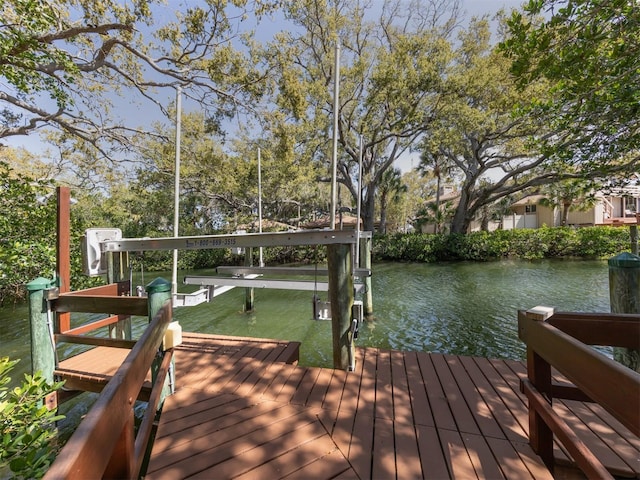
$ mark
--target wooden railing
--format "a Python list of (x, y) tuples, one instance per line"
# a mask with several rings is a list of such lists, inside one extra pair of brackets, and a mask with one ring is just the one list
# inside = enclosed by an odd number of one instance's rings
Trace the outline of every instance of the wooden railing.
[[(518, 312), (519, 336), (527, 345), (527, 362), (528, 378), (521, 381), (521, 388), (529, 400), (529, 433), (531, 446), (553, 473), (555, 463), (553, 449), (554, 434), (564, 446), (580, 469), (590, 478), (614, 478), (552, 407), (553, 398), (597, 402), (635, 435), (640, 436), (640, 374), (616, 362), (589, 345), (609, 346), (640, 349), (640, 315), (564, 313), (556, 313), (544, 307), (537, 307), (531, 310)], [(574, 385), (564, 386), (552, 383), (552, 367), (565, 376)]]
[[(167, 300), (101, 393), (95, 403), (61, 451), (46, 475), (45, 479), (124, 478), (137, 478), (146, 452), (154, 420), (162, 395), (165, 379), (171, 364), (173, 350), (161, 352), (160, 348), (164, 334), (172, 318), (171, 302)], [(153, 361), (162, 354), (160, 367), (154, 376), (154, 381), (147, 408), (136, 436), (134, 432), (134, 405)], [(120, 306), (137, 297), (117, 297), (111, 299), (106, 310), (103, 303), (108, 298), (103, 297), (79, 300), (83, 311), (106, 311), (119, 314)], [(82, 296), (77, 296), (68, 304), (78, 308), (77, 300)], [(66, 304), (64, 300), (59, 306)]]
[(72, 343), (86, 343), (90, 341), (83, 335), (99, 328), (112, 325), (127, 319), (132, 315), (148, 316), (147, 298), (125, 296), (129, 289), (129, 282), (126, 281), (62, 294), (52, 302), (52, 307), (59, 317), (66, 312), (100, 313), (109, 312), (109, 317), (72, 328), (67, 322), (58, 321), (56, 327), (56, 340)]

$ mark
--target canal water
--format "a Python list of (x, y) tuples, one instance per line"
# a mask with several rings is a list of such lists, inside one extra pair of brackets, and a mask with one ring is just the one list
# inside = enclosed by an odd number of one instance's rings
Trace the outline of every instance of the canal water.
[[(404, 263), (377, 263), (373, 265), (372, 287), (373, 291), (374, 318), (362, 324), (357, 345), (409, 351), (423, 351), (495, 358), (524, 359), (525, 348), (517, 337), (517, 310), (531, 308), (538, 305), (552, 306), (560, 311), (609, 312), (608, 269), (606, 261), (543, 260), (539, 261), (504, 261), (481, 263), (422, 264)], [(236, 288), (204, 304), (176, 309), (174, 315), (185, 331), (280, 339), (301, 342), (301, 365), (331, 367), (332, 359), (331, 322), (312, 320), (312, 292), (255, 289), (255, 311), (248, 313), (243, 312), (245, 288)], [(30, 370), (30, 348), (27, 305), (0, 308), (0, 355), (22, 360), (12, 375), (15, 379)], [(134, 282), (148, 283), (158, 276), (171, 279), (171, 272), (147, 273), (144, 278), (134, 278)], [(140, 318), (134, 324), (134, 337), (140, 336), (147, 320)], [(318, 294), (326, 300), (326, 292)]]

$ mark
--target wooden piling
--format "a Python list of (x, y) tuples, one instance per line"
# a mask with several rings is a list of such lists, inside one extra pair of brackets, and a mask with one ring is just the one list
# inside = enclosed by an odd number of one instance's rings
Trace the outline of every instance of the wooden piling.
[(52, 323), (54, 320), (54, 314), (50, 311), (46, 297), (47, 291), (54, 286), (54, 281), (40, 277), (26, 284), (29, 298), (29, 311), (31, 338), (31, 355), (32, 375), (39, 371), (49, 384), (53, 382), (53, 374), (55, 367), (55, 350), (51, 333)]
[[(609, 281), (611, 313), (619, 313), (640, 314), (640, 257), (636, 255), (625, 252), (609, 260)], [(624, 365), (640, 373), (640, 350), (614, 347), (614, 359)]]
[[(172, 301), (171, 284), (168, 280), (161, 278), (156, 278), (145, 287), (147, 293), (149, 322), (150, 324), (167, 301)], [(162, 356), (157, 355), (151, 366), (152, 381), (154, 385), (162, 362)], [(160, 409), (166, 396), (171, 394), (170, 375), (166, 376), (159, 404)], [(174, 360), (172, 359), (171, 371), (174, 371)]]
[[(360, 245), (359, 249), (359, 268), (363, 268), (371, 270), (372, 266), (371, 258), (372, 238), (359, 238)], [(363, 314), (365, 318), (372, 317), (373, 313), (372, 286), (371, 277), (366, 275), (363, 281), (365, 288), (363, 298)]]
[[(631, 225), (630, 228), (631, 249), (631, 253), (637, 256), (639, 252), (638, 241), (638, 226), (636, 225)], [(639, 219), (639, 224), (640, 222), (640, 217), (638, 217)]]
[(331, 304), (333, 355), (333, 366), (337, 369), (347, 370), (355, 353), (353, 344), (350, 338), (351, 314), (354, 298), (354, 293), (352, 271), (351, 248), (350, 244), (332, 244), (327, 246), (327, 253), (329, 288), (329, 296)]
[[(252, 311), (254, 308), (254, 287), (246, 287), (245, 290), (245, 311), (248, 312)], [(245, 250), (244, 267), (253, 267), (253, 248), (247, 247)]]

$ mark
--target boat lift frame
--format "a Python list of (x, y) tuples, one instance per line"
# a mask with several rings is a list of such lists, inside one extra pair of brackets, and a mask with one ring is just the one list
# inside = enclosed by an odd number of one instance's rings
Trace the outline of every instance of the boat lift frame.
[[(321, 245), (327, 246), (328, 280), (327, 286), (331, 308), (334, 368), (349, 370), (355, 369), (355, 350), (354, 341), (357, 334), (358, 321), (354, 317), (354, 248), (361, 240), (370, 241), (372, 232), (336, 230), (304, 230), (306, 231), (217, 235), (128, 239), (113, 235), (104, 235), (85, 247), (86, 252), (94, 252), (93, 262), (98, 264), (97, 270), (107, 269), (112, 272), (114, 264), (122, 264), (115, 260), (116, 254), (160, 250), (192, 250), (222, 248), (244, 248), (286, 246)], [(246, 288), (262, 287), (266, 288), (265, 280), (244, 278), (243, 285), (252, 285)], [(357, 275), (366, 277), (370, 281), (370, 269), (358, 269)], [(369, 282), (363, 289), (369, 296), (371, 291)], [(193, 304), (185, 299), (184, 305)], [(197, 279), (203, 286), (205, 280)]]

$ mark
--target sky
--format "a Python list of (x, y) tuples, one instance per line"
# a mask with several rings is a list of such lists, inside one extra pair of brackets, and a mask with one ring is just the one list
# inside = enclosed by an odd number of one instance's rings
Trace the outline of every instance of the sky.
[(469, 15), (481, 15), (485, 13), (494, 14), (503, 8), (507, 10), (520, 7), (524, 2), (524, 0), (462, 0), (463, 7)]
[[(524, 0), (462, 0), (462, 9), (465, 13), (465, 18), (468, 19), (474, 16), (478, 16), (487, 15), (491, 18), (502, 9), (510, 10), (512, 8), (519, 8), (524, 2)], [(24, 147), (29, 150), (34, 152), (41, 151), (45, 148), (40, 141), (37, 132), (28, 136), (11, 137), (3, 139), (1, 143), (16, 147)], [(400, 162), (396, 164), (403, 172), (409, 170), (414, 167), (417, 161), (417, 155), (406, 155)], [(167, 4), (163, 9), (169, 13), (172, 9), (177, 9), (179, 5), (189, 4), (194, 2), (194, 0), (167, 0)], [(124, 117), (129, 117), (127, 111), (132, 108), (131, 102), (125, 100), (122, 106)], [(168, 103), (175, 99), (175, 94), (169, 94), (167, 98)], [(139, 107), (132, 107), (136, 109), (135, 116), (139, 115)], [(163, 120), (160, 113), (158, 110), (158, 119)], [(158, 107), (153, 107), (156, 111)], [(373, 0), (377, 2), (382, 0)]]

